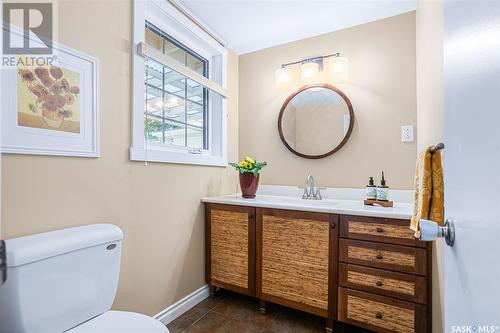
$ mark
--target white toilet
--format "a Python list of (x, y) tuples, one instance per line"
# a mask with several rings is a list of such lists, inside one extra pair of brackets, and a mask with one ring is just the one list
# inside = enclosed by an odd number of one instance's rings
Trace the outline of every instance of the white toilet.
[(0, 333), (57, 333), (61, 332), (80, 333), (123, 333), (127, 332), (146, 333), (168, 333), (167, 328), (160, 322), (148, 316), (132, 312), (110, 311), (116, 292), (119, 278), (122, 234), (120, 227), (109, 224), (96, 224), (6, 240), (7, 260), (7, 279), (5, 284), (0, 287)]

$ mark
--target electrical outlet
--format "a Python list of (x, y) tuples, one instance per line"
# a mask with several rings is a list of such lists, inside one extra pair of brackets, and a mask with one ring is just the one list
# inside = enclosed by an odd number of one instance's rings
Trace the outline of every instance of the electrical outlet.
[(412, 142), (414, 141), (413, 126), (414, 125), (406, 125), (401, 127), (402, 132), (402, 142)]

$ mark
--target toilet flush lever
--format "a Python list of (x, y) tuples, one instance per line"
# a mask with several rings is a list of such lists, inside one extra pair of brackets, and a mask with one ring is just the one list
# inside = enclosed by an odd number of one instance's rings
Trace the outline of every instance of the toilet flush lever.
[(453, 247), (455, 239), (455, 230), (454, 223), (452, 219), (446, 219), (444, 226), (440, 226), (435, 222), (430, 220), (420, 219), (419, 223), (421, 235), (420, 240), (425, 241), (433, 241), (440, 237), (444, 238), (447, 245)]
[(7, 271), (6, 252), (6, 248), (5, 241), (1, 240), (0, 241), (0, 285), (4, 284), (7, 278)]

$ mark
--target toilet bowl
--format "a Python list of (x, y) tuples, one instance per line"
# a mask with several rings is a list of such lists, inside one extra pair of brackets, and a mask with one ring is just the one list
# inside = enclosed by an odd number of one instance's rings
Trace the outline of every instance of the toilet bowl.
[(120, 269), (121, 245), (123, 234), (119, 227), (109, 224), (95, 224), (11, 239), (5, 242), (7, 257), (7, 279), (4, 285), (0, 287), (0, 333), (56, 333), (61, 332), (82, 333), (168, 333), (168, 329), (158, 320), (139, 313), (110, 310), (116, 294)]
[(66, 333), (95, 333), (99, 332), (112, 333), (164, 333), (168, 331), (162, 323), (155, 319), (138, 313), (119, 311), (108, 311), (70, 330), (66, 331)]

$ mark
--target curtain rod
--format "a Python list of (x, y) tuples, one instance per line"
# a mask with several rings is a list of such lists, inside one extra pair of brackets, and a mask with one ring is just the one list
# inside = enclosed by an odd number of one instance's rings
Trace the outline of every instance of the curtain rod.
[(171, 4), (173, 6), (178, 10), (191, 21), (206, 33), (222, 46), (225, 47), (226, 43), (222, 40), (214, 33), (203, 24), (187, 9), (180, 3), (176, 0), (167, 0), (167, 2)]

